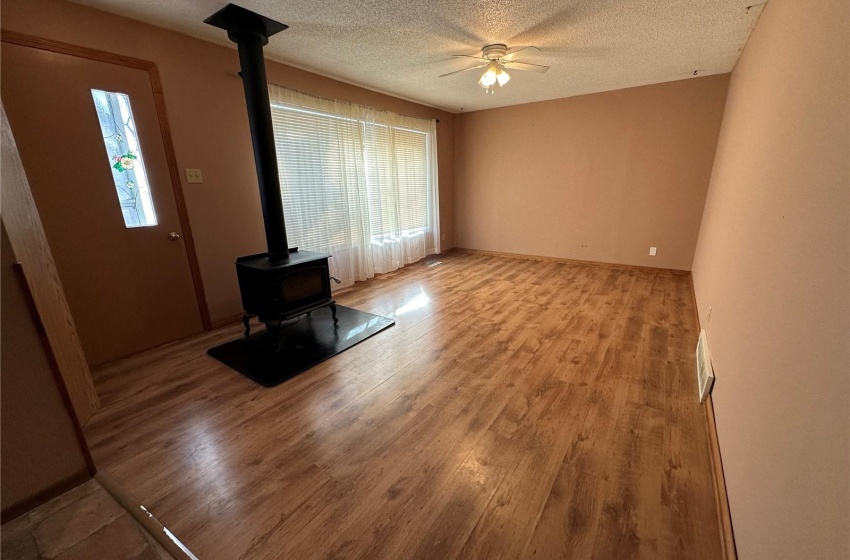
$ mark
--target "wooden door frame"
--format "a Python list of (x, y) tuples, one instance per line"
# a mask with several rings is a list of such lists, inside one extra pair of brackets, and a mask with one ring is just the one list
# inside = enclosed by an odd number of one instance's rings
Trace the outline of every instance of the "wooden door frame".
[(165, 105), (165, 100), (158, 68), (154, 62), (30, 35), (3, 29), (0, 33), (0, 42), (22, 46), (142, 70), (148, 73), (154, 101), (157, 119), (159, 124), (172, 188), (184, 241), (199, 312), (204, 330), (208, 331), (213, 329), (193, 237), (189, 221), (176, 155), (171, 136)]

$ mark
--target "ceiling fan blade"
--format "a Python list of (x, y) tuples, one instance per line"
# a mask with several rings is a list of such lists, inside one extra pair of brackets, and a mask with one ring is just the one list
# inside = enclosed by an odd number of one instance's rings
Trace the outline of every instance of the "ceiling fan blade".
[(470, 58), (482, 61), (488, 61), (489, 63), (489, 60), (481, 56), (455, 54), (451, 56), (455, 57), (459, 57)]
[(516, 47), (509, 49), (507, 53), (504, 58), (504, 60), (509, 61), (513, 59), (515, 55), (522, 51), (528, 50), (529, 49), (533, 49), (539, 52), (542, 50), (535, 46), (525, 46), (523, 47)]
[(550, 67), (548, 66), (519, 62), (510, 61), (506, 61), (504, 64), (505, 67), (513, 70), (526, 71), (538, 73), (544, 73), (548, 71)]
[(484, 67), (488, 65), (489, 64), (480, 64), (475, 66), (474, 66), (455, 71), (440, 75), (439, 77), (443, 77), (462, 72), (475, 69)]

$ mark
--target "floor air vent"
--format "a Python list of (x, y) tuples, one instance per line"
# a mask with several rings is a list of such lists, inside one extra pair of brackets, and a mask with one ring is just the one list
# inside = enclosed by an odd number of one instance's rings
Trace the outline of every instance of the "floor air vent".
[(706, 333), (704, 330), (701, 330), (697, 345), (696, 356), (699, 401), (703, 402), (711, 391), (715, 379), (710, 357)]

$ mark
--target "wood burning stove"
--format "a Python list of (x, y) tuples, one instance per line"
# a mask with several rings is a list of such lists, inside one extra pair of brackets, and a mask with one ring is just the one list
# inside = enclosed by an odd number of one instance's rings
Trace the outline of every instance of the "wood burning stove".
[[(226, 30), (229, 38), (237, 44), (259, 185), (268, 252), (236, 258), (236, 267), (244, 313), (245, 337), (209, 349), (208, 354), (264, 386), (273, 386), (302, 372), (394, 324), (393, 320), (342, 306), (338, 310), (331, 295), (330, 280), (340, 281), (330, 276), (329, 255), (289, 248), (284, 220), (270, 107), (262, 50), (270, 36), (284, 30), (287, 26), (240, 7), (230, 4), (204, 22)], [(255, 315), (266, 325), (266, 331), (250, 335), (249, 318)], [(331, 318), (323, 313), (301, 318), (323, 307), (330, 308)]]
[(285, 30), (288, 26), (235, 5), (229, 4), (205, 20), (207, 24), (226, 30), (230, 39), (237, 44), (248, 115), (259, 185), (268, 252), (236, 258), (236, 266), (244, 313), (245, 337), (250, 335), (249, 319), (254, 315), (270, 329), (276, 329), (283, 322), (328, 306), (337, 325), (335, 301), (331, 297), (330, 280), (340, 281), (329, 274), (329, 255), (289, 248), (285, 225), (263, 52), (270, 36)]
[(329, 307), (333, 316), (334, 324), (338, 324), (335, 301), (331, 297), (330, 279), (338, 280), (329, 275), (328, 256), (320, 253), (296, 250), (290, 253), (290, 257), (287, 261), (275, 262), (265, 253), (237, 258), (236, 266), (244, 312), (243, 323), (245, 327), (245, 337), (250, 335), (250, 316), (257, 315), (260, 321), (273, 328), (282, 322), (303, 315), (324, 307)]

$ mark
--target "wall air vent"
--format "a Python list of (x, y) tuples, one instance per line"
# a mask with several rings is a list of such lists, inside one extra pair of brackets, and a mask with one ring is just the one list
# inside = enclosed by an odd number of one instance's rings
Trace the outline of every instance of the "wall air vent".
[(709, 352), (707, 337), (705, 330), (701, 330), (697, 345), (696, 354), (697, 373), (699, 401), (703, 402), (707, 397), (711, 391), (715, 378)]

